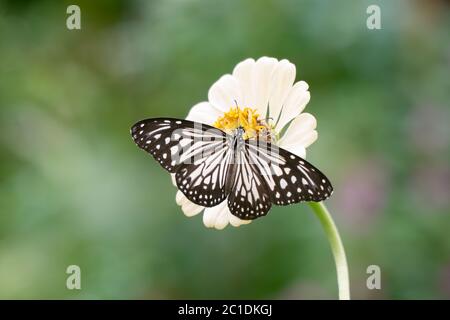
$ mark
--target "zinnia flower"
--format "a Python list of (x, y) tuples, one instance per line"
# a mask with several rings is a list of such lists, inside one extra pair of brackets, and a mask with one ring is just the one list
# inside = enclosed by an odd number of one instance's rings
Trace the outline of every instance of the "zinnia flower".
[[(295, 83), (296, 67), (286, 59), (279, 61), (275, 58), (261, 57), (256, 61), (252, 59), (247, 59), (237, 64), (232, 73), (224, 75), (212, 85), (208, 93), (208, 101), (200, 102), (192, 107), (186, 119), (193, 121), (210, 125), (225, 131), (234, 128), (237, 121), (244, 126), (248, 135), (258, 135), (264, 132), (270, 135), (273, 143), (303, 158), (306, 154), (306, 148), (317, 139), (316, 120), (311, 114), (302, 113), (310, 99), (307, 82), (299, 81)], [(180, 190), (176, 195), (176, 201), (186, 216), (191, 217), (197, 215), (204, 210), (203, 221), (206, 227), (219, 229), (223, 229), (229, 224), (235, 227), (252, 222), (249, 220), (242, 220), (231, 214), (225, 200), (215, 207), (205, 208), (193, 203), (186, 198)]]

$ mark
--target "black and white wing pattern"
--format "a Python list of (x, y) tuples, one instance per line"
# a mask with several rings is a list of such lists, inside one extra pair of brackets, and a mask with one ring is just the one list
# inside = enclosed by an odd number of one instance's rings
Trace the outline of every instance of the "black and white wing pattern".
[(251, 163), (250, 155), (244, 145), (238, 152), (235, 159), (234, 170), (234, 180), (228, 200), (228, 206), (231, 213), (241, 219), (246, 220), (252, 220), (266, 215), (272, 206), (269, 190), (257, 166)]
[(167, 118), (156, 118), (138, 121), (131, 129), (131, 134), (135, 142), (139, 147), (152, 155), (166, 170), (175, 175), (175, 181), (180, 191), (193, 203), (206, 207), (214, 207), (228, 198), (228, 207), (232, 214), (244, 220), (252, 220), (267, 214), (272, 205), (286, 205), (304, 201), (322, 201), (329, 197), (333, 190), (330, 182), (325, 175), (307, 161), (287, 151), (261, 139), (244, 140), (241, 135), (231, 136), (216, 128), (191, 121)]
[(264, 180), (270, 194), (272, 203), (279, 205), (287, 205), (304, 201), (311, 201), (318, 202), (326, 199), (332, 194), (333, 188), (326, 176), (311, 164), (305, 160), (287, 151), (272, 144), (257, 140), (247, 140), (246, 147), (251, 161), (257, 168)]
[(175, 180), (180, 191), (191, 201), (199, 205), (210, 207), (217, 205), (225, 199), (229, 191), (226, 187), (226, 179), (232, 155), (232, 151), (230, 147), (230, 137), (224, 132), (211, 126), (190, 121), (167, 118), (156, 118), (139, 121), (131, 127), (131, 135), (138, 146), (149, 153), (168, 171), (175, 174)]
[(212, 207), (217, 205), (226, 199), (230, 191), (227, 181), (230, 174), (233, 152), (226, 142), (218, 148), (214, 150), (210, 148), (207, 152), (197, 156), (193, 162), (182, 163), (176, 173), (175, 178), (178, 187), (188, 199), (196, 204), (207, 207)]

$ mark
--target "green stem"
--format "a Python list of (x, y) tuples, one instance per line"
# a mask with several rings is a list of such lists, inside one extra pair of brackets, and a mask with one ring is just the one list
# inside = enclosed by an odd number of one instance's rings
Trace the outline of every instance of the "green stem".
[(336, 265), (338, 286), (339, 290), (339, 300), (350, 300), (350, 295), (349, 280), (348, 267), (345, 252), (343, 245), (336, 226), (329, 212), (325, 206), (322, 202), (309, 202), (309, 204), (319, 219), (327, 235), (332, 251)]

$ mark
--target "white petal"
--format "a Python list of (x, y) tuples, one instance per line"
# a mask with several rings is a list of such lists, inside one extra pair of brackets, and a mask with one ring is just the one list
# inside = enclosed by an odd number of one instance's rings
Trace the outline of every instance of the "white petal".
[(186, 202), (184, 201), (188, 200), (180, 190), (178, 190), (176, 194), (176, 201), (177, 205), (181, 206)]
[(220, 110), (214, 107), (211, 103), (207, 102), (200, 102), (192, 107), (186, 119), (188, 120), (206, 124), (211, 125), (217, 120), (217, 118), (223, 114)]
[(299, 156), (304, 158), (304, 156), (301, 156), (302, 152), (317, 139), (318, 135), (316, 130), (312, 130), (296, 142), (290, 143), (286, 143), (280, 144), (280, 148), (281, 147)]
[(221, 230), (225, 228), (229, 223), (229, 219), (231, 214), (228, 208), (227, 201), (223, 201), (226, 205), (220, 212), (218, 215), (216, 220), (214, 226), (216, 229)]
[(244, 224), (249, 224), (252, 220), (242, 220), (238, 218), (231, 214), (229, 210), (227, 200), (226, 200), (216, 206), (211, 208), (206, 208), (204, 212), (203, 219), (204, 225), (209, 228), (215, 228), (219, 230), (224, 229), (230, 222), (233, 226), (237, 227)]
[(310, 131), (302, 137), (297, 141), (295, 142), (287, 143), (285, 142), (279, 145), (280, 147), (298, 155), (299, 156), (296, 152), (290, 150), (298, 150), (305, 149), (310, 146), (313, 142), (317, 140), (317, 131), (315, 130), (311, 130), (313, 131)]
[(238, 81), (241, 89), (242, 99), (241, 105), (245, 107), (249, 107), (254, 102), (252, 88), (252, 77), (253, 69), (255, 65), (255, 60), (250, 58), (237, 64), (234, 69), (232, 74)]
[(231, 225), (235, 227), (240, 227), (238, 226), (243, 225), (251, 223), (252, 220), (244, 220), (240, 219), (232, 214), (231, 215), (231, 211), (229, 214), (229, 221)]
[(188, 217), (191, 217), (196, 215), (201, 212), (204, 208), (204, 207), (197, 205), (186, 199), (186, 201), (182, 206), (182, 210), (184, 214)]
[(242, 103), (241, 90), (240, 85), (237, 79), (231, 75), (227, 74), (223, 76), (212, 85), (208, 93), (208, 99), (211, 104), (216, 108), (223, 112), (225, 112), (236, 105), (236, 102), (238, 105)]
[(315, 117), (308, 113), (302, 113), (293, 120), (279, 142), (280, 146), (285, 145), (300, 144), (307, 148), (311, 143), (305, 145), (306, 139), (305, 138), (316, 128), (317, 124)]
[(317, 140), (318, 136), (318, 133), (315, 129), (307, 134), (300, 140), (299, 139), (298, 143), (303, 145), (306, 149), (308, 147)]
[(203, 215), (203, 222), (205, 226), (209, 228), (213, 228), (215, 225), (217, 219), (223, 209), (227, 207), (227, 201), (223, 201), (223, 202), (216, 206), (211, 208), (206, 208)]
[(252, 76), (253, 101), (251, 101), (251, 105), (249, 107), (256, 109), (261, 117), (264, 118), (266, 117), (268, 105), (269, 97), (270, 83), (272, 76), (274, 70), (278, 62), (276, 58), (262, 57), (257, 60), (253, 69)]
[(310, 95), (307, 83), (303, 81), (298, 81), (292, 88), (283, 106), (280, 117), (276, 127), (276, 132), (281, 132), (284, 126), (301, 113), (310, 99)]
[(186, 216), (191, 217), (201, 212), (204, 208), (204, 207), (195, 204), (190, 201), (181, 191), (177, 191), (176, 196), (176, 203), (180, 206), (181, 206), (183, 212)]
[(279, 62), (274, 70), (270, 84), (269, 111), (269, 116), (274, 120), (272, 121), (277, 121), (283, 104), (285, 101), (290, 91), (295, 80), (296, 70), (295, 65), (284, 59)]
[(249, 224), (252, 220), (242, 220), (232, 215), (228, 208), (227, 200), (212, 208), (206, 208), (203, 217), (203, 221), (206, 227), (211, 228), (215, 228), (219, 230), (224, 229), (230, 222), (233, 226), (237, 227), (244, 224)]
[(304, 159), (306, 158), (306, 149), (301, 145), (287, 145), (281, 146), (280, 144), (280, 147)]

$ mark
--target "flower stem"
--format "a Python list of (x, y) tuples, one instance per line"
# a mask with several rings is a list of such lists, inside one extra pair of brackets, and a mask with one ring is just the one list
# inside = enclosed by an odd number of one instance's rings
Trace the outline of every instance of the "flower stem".
[(350, 300), (350, 295), (349, 280), (348, 267), (344, 248), (336, 226), (329, 212), (325, 206), (322, 202), (309, 202), (309, 204), (319, 219), (327, 235), (332, 251), (336, 265), (338, 286), (339, 290), (339, 300)]

